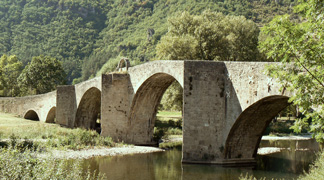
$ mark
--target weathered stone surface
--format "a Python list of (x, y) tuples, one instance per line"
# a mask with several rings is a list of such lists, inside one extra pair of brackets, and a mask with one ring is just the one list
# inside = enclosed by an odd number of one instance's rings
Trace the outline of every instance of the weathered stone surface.
[(252, 62), (220, 62), (198, 61), (155, 61), (128, 68), (119, 68), (119, 74), (106, 74), (73, 86), (60, 86), (56, 91), (41, 95), (18, 98), (0, 98), (0, 111), (17, 114), (23, 117), (31, 119), (38, 119), (43, 122), (53, 122), (56, 114), (56, 123), (70, 127), (81, 127), (91, 129), (95, 128), (98, 114), (101, 113), (101, 136), (111, 136), (114, 140), (143, 145), (153, 143), (152, 138), (157, 109), (159, 103), (165, 91), (174, 80), (178, 81), (183, 88), (184, 101), (183, 108), (183, 162), (200, 163), (232, 164), (253, 162), (262, 133), (275, 115), (288, 105), (289, 92), (279, 92), (279, 82), (266, 76), (263, 71), (268, 63)]
[(130, 82), (130, 78), (129, 74), (102, 74), (102, 88), (101, 123), (102, 130), (100, 135), (106, 136), (110, 136), (116, 141), (127, 141), (128, 125), (128, 118), (129, 116), (131, 99), (133, 95), (133, 91), (132, 86)]
[(185, 62), (184, 87), (184, 95), (183, 114), (184, 118), (183, 135), (183, 161), (188, 162), (212, 162), (218, 160), (222, 155), (219, 150), (223, 145), (223, 131), (225, 124), (225, 76), (224, 78), (225, 71), (225, 67), (224, 63), (220, 63), (195, 61)]
[(75, 86), (60, 86), (58, 87), (57, 88), (57, 93), (56, 102), (55, 104), (57, 105), (56, 112), (56, 119), (57, 117), (56, 123), (62, 125), (60, 126), (64, 126), (72, 128), (74, 126), (76, 107), (77, 109), (75, 90)]

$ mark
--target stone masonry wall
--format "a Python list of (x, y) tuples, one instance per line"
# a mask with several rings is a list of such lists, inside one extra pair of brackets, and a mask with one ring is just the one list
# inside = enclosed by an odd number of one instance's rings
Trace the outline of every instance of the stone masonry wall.
[(184, 117), (183, 136), (183, 162), (198, 163), (210, 163), (218, 161), (223, 156), (221, 151), (224, 145), (223, 136), (223, 129), (225, 125), (225, 80), (224, 73), (225, 75), (225, 68), (224, 63), (195, 61), (185, 61), (184, 82), (184, 96), (183, 113)]
[(57, 97), (56, 102), (57, 100), (56, 117), (56, 123), (67, 127), (73, 128), (74, 124), (77, 107), (76, 102), (75, 86), (59, 86), (57, 89)]
[(102, 127), (101, 136), (108, 136), (112, 137), (114, 141), (127, 141), (128, 119), (128, 115), (129, 117), (131, 99), (133, 94), (133, 90), (130, 82), (130, 78), (128, 74), (102, 74), (102, 91), (101, 114), (101, 129)]

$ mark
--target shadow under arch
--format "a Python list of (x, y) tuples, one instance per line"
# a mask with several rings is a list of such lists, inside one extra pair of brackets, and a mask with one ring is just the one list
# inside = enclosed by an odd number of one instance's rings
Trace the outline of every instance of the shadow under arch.
[(98, 114), (99, 116), (101, 105), (101, 92), (98, 88), (94, 87), (92, 87), (86, 91), (82, 97), (77, 109), (75, 123), (74, 122), (74, 127), (79, 127), (87, 129), (92, 129), (96, 130), (100, 133), (100, 124), (97, 124)]
[(235, 122), (230, 131), (227, 138), (224, 150), (224, 158), (228, 160), (231, 159), (241, 160), (248, 159), (252, 159), (256, 157), (258, 147), (262, 137), (264, 131), (271, 121), (276, 115), (290, 104), (288, 101), (289, 97), (285, 96), (275, 95), (263, 98), (253, 104), (243, 111)]
[(130, 143), (141, 145), (145, 145), (154, 144), (153, 137), (154, 126), (156, 118), (157, 109), (160, 102), (164, 93), (167, 89), (176, 79), (172, 76), (168, 74), (164, 73), (156, 73), (145, 80), (141, 85), (137, 91), (132, 101), (131, 109), (128, 124), (129, 129), (128, 133), (129, 133), (127, 138)]
[(56, 106), (52, 107), (49, 111), (47, 115), (46, 120), (45, 122), (48, 123), (55, 123), (56, 113), (56, 107), (54, 107)]
[(37, 112), (33, 110), (29, 110), (25, 113), (24, 118), (25, 119), (34, 120), (35, 121), (39, 121), (39, 117), (37, 113), (35, 113)]

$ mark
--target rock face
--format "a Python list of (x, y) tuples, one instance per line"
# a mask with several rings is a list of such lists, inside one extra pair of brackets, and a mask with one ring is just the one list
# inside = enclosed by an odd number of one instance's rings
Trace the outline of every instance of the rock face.
[(225, 164), (248, 163), (253, 162), (263, 132), (273, 117), (288, 105), (288, 94), (282, 94), (279, 90), (279, 83), (263, 74), (264, 67), (270, 63), (250, 62), (219, 62), (197, 61), (154, 61), (133, 67), (119, 68), (119, 73), (106, 74), (73, 86), (59, 86), (57, 91), (42, 95), (19, 98), (0, 98), (0, 111), (17, 114), (24, 118), (37, 119), (43, 122), (53, 122), (56, 116), (56, 123), (68, 127), (81, 127), (89, 129), (97, 129), (97, 119), (100, 114), (101, 136), (111, 136), (114, 140), (134, 144), (145, 145), (154, 143), (152, 138), (157, 109), (160, 101), (165, 91), (173, 81), (178, 81), (183, 88), (183, 162), (194, 163), (208, 163)]

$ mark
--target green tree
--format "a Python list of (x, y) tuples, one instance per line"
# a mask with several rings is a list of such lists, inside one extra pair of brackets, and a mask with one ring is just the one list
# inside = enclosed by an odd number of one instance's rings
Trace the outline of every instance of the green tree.
[(157, 58), (160, 59), (169, 59), (173, 60), (178, 59), (214, 60), (229, 61), (257, 61), (259, 56), (258, 45), (258, 41), (259, 29), (256, 24), (242, 16), (227, 16), (220, 13), (211, 12), (210, 10), (204, 12), (200, 15), (191, 15), (187, 12), (184, 12), (178, 16), (173, 17), (168, 20), (170, 25), (169, 30), (161, 39), (156, 48)]
[(27, 65), (18, 78), (18, 84), (22, 91), (22, 95), (33, 94), (39, 94), (49, 92), (56, 89), (56, 86), (59, 85), (65, 84), (66, 80), (66, 75), (62, 67), (62, 63), (55, 58), (50, 57), (41, 55), (42, 56), (33, 57), (31, 62)]
[[(279, 16), (275, 18), (261, 30), (269, 37), (259, 45), (263, 51), (266, 52), (268, 57), (283, 64), (269, 67), (269, 75), (279, 79), (283, 83), (283, 88), (297, 93), (289, 100), (299, 107), (300, 112), (307, 116), (296, 121), (293, 128), (296, 132), (300, 132), (302, 127), (309, 126), (311, 131), (319, 142), (324, 142), (324, 135), (323, 131), (324, 123), (323, 119), (324, 115), (323, 107), (324, 101), (323, 97), (324, 91), (324, 45), (324, 1), (310, 0), (308, 1), (303, 1), (300, 5), (296, 6), (295, 10), (300, 13), (300, 21), (291, 18), (289, 15)], [(310, 118), (312, 119), (311, 125), (307, 122)]]
[(18, 60), (17, 56), (12, 55), (12, 56), (3, 55), (0, 59), (0, 91), (2, 91), (0, 95), (3, 96), (15, 96), (19, 94), (19, 89), (17, 83), (17, 79), (21, 72), (23, 68), (22, 62)]
[(161, 104), (160, 109), (165, 110), (177, 111), (181, 111), (183, 106), (183, 95), (182, 97), (183, 91), (181, 85), (176, 81), (174, 81), (166, 91), (163, 96), (161, 100)]
[[(258, 43), (259, 29), (256, 24), (242, 16), (227, 16), (220, 13), (216, 13), (208, 10), (199, 15), (191, 15), (187, 12), (182, 13), (169, 19), (169, 31), (161, 39), (156, 48), (157, 59), (182, 60), (211, 60), (234, 61), (257, 61), (261, 57), (257, 47)], [(179, 83), (173, 83), (171, 87), (167, 89), (161, 101), (163, 110), (182, 110), (182, 89)]]

